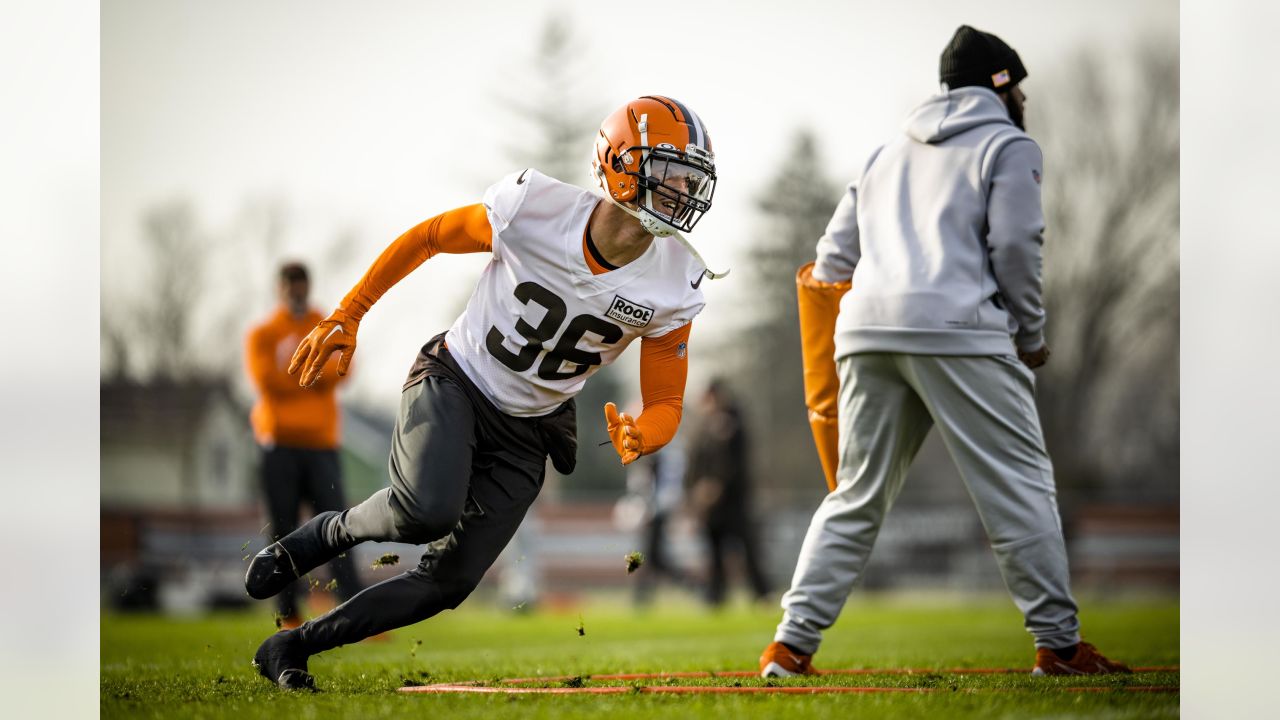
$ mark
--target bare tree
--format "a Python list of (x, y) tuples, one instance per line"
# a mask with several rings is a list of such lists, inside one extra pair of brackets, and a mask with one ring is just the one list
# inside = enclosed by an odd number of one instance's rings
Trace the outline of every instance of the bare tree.
[[(279, 197), (255, 196), (247, 200), (229, 226), (215, 230), (202, 226), (192, 201), (177, 198), (157, 205), (143, 213), (140, 232), (142, 256), (141, 271), (123, 282), (118, 278), (104, 279), (101, 325), (102, 377), (179, 381), (216, 376), (237, 377), (242, 363), (242, 337), (246, 326), (266, 311), (274, 301), (275, 273), (284, 256), (285, 239), (290, 222), (289, 205)], [(302, 258), (322, 277), (348, 263), (358, 234), (350, 227), (339, 227), (313, 257)]]
[(591, 186), (590, 163), (596, 128), (603, 114), (594, 101), (586, 98), (580, 86), (591, 71), (591, 65), (583, 60), (589, 56), (586, 42), (579, 37), (569, 17), (564, 14), (552, 14), (547, 18), (538, 36), (537, 47), (525, 69), (523, 81), (509, 85), (501, 101), (506, 111), (511, 112), (518, 125), (524, 125), (527, 132), (514, 135), (519, 140), (508, 143), (506, 153), (519, 164), (531, 166), (550, 176), (567, 183)]
[(131, 355), (128, 338), (129, 333), (126, 327), (126, 320), (122, 313), (104, 313), (100, 318), (100, 368), (102, 377), (118, 381), (129, 377), (131, 373)]
[(1046, 82), (1043, 100), (1033, 98), (1032, 132), (1042, 139), (1045, 156), (1046, 249), (1045, 254), (1046, 302), (1049, 313), (1048, 339), (1054, 355), (1044, 372), (1038, 393), (1047, 442), (1053, 455), (1059, 483), (1069, 498), (1176, 499), (1178, 482), (1179, 176), (1179, 69), (1176, 43), (1150, 41), (1135, 53), (1134, 76), (1125, 78), (1087, 51), (1067, 64), (1072, 73)]
[(135, 297), (131, 303), (136, 324), (131, 330), (130, 345), (142, 357), (151, 375), (164, 380), (185, 379), (197, 373), (198, 355), (194, 347), (194, 319), (204, 285), (204, 259), (201, 254), (204, 238), (197, 226), (196, 213), (188, 201), (176, 200), (153, 208), (144, 214), (142, 239), (149, 265), (145, 279), (135, 287), (142, 287), (143, 297)]

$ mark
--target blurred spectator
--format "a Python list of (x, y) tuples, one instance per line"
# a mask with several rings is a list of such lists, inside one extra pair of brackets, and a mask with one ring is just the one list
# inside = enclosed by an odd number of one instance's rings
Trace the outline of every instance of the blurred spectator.
[(536, 610), (542, 596), (541, 569), (539, 559), (539, 546), (541, 535), (541, 524), (536, 513), (528, 513), (501, 554), (498, 561), (502, 568), (498, 578), (498, 595), (502, 605), (518, 613), (527, 614)]
[(629, 494), (643, 499), (642, 549), (645, 559), (635, 583), (635, 605), (648, 605), (660, 580), (665, 578), (678, 586), (688, 587), (691, 581), (686, 574), (673, 560), (668, 551), (667, 532), (669, 521), (675, 517), (682, 503), (686, 466), (684, 451), (677, 438), (656, 453), (644, 457), (629, 466), (627, 480)]
[(692, 461), (690, 471), (690, 503), (703, 525), (710, 556), (710, 573), (706, 599), (712, 605), (723, 605), (727, 590), (725, 559), (731, 547), (740, 551), (747, 579), (757, 601), (765, 600), (770, 588), (762, 572), (757, 546), (756, 530), (750, 519), (751, 485), (748, 468), (748, 440), (742, 413), (725, 382), (713, 378), (701, 400), (704, 418), (692, 447)]
[[(324, 316), (308, 305), (309, 277), (305, 265), (291, 261), (280, 268), (278, 291), (281, 305), (270, 316), (249, 331), (246, 343), (246, 366), (259, 397), (250, 417), (261, 452), (261, 481), (270, 522), (271, 539), (278, 539), (297, 528), (303, 501), (310, 504), (312, 513), (345, 509), (339, 454), (339, 416), (336, 398), (336, 387), (341, 380), (335, 370), (337, 355), (319, 379), (307, 389), (286, 373), (296, 346)], [(359, 592), (359, 583), (351, 559), (341, 556), (330, 563), (337, 595), (344, 600)], [(282, 627), (295, 627), (301, 623), (297, 582), (276, 596)]]

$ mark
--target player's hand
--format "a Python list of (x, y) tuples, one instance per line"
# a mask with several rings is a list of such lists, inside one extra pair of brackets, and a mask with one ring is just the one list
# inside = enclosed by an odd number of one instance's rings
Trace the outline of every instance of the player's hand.
[(1039, 349), (1030, 352), (1018, 350), (1018, 357), (1029, 369), (1035, 369), (1044, 365), (1048, 360), (1050, 356), (1050, 350), (1047, 344), (1043, 344)]
[(356, 347), (356, 336), (359, 323), (347, 315), (342, 309), (337, 309), (327, 318), (319, 323), (301, 342), (294, 354), (287, 371), (291, 375), (301, 370), (299, 384), (304, 387), (310, 387), (321, 376), (325, 363), (334, 352), (341, 352), (336, 370), (339, 376), (346, 376)]
[(643, 448), (643, 439), (634, 419), (627, 413), (619, 413), (615, 404), (609, 401), (604, 408), (608, 432), (614, 448), (620, 457), (623, 465), (629, 464), (641, 456)]

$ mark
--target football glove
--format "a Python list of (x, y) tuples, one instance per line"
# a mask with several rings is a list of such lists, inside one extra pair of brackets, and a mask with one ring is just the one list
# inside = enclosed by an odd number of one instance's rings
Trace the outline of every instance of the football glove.
[(322, 375), (323, 367), (330, 356), (335, 352), (341, 352), (336, 371), (339, 376), (346, 376), (356, 347), (356, 338), (359, 322), (348, 315), (343, 309), (339, 308), (327, 318), (319, 323), (302, 341), (295, 352), (288, 368), (288, 373), (292, 375), (301, 370), (299, 384), (304, 387), (310, 387)]
[(609, 402), (604, 407), (607, 429), (614, 448), (620, 457), (623, 465), (627, 465), (639, 458), (643, 453), (643, 439), (635, 420), (627, 413), (619, 413), (616, 406), (613, 402)]

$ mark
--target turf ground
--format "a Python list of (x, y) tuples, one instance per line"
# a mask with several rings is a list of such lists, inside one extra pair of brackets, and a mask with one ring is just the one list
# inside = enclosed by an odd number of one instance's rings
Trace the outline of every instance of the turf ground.
[[(432, 716), (453, 719), (501, 717), (590, 718), (675, 717), (834, 717), (919, 718), (1177, 718), (1178, 693), (1124, 691), (1126, 685), (1179, 685), (1178, 673), (1151, 673), (1109, 680), (936, 673), (905, 675), (855, 675), (774, 681), (777, 685), (829, 685), (931, 688), (936, 692), (851, 695), (659, 695), (636, 693), (613, 695), (434, 695), (397, 693), (402, 686), (537, 676), (585, 676), (611, 673), (750, 670), (770, 637), (780, 611), (740, 607), (713, 614), (687, 602), (664, 603), (639, 613), (619, 601), (602, 598), (569, 610), (521, 615), (502, 612), (475, 600), (458, 610), (392, 633), (388, 639), (344, 647), (311, 659), (321, 694), (283, 693), (255, 673), (249, 661), (259, 642), (275, 628), (268, 612), (218, 614), (197, 619), (104, 614), (101, 633), (101, 717), (268, 718), (272, 720), (341, 717), (378, 718)], [(851, 601), (814, 660), (819, 668), (928, 668), (1029, 667), (1033, 655), (1017, 614), (1006, 598), (862, 597)], [(1179, 613), (1176, 601), (1084, 601), (1082, 618), (1087, 637), (1106, 653), (1134, 666), (1178, 665)], [(606, 682), (584, 684), (764, 684), (756, 679)], [(1069, 692), (1066, 687), (1106, 684), (1104, 692)], [(540, 683), (554, 688), (583, 684), (577, 679)]]

